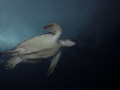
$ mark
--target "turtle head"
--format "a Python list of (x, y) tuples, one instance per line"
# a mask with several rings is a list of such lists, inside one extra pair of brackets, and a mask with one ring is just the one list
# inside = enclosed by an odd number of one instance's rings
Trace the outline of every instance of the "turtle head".
[(69, 39), (60, 40), (61, 45), (64, 46), (70, 47), (75, 45), (76, 43), (77, 42), (73, 39), (69, 38)]

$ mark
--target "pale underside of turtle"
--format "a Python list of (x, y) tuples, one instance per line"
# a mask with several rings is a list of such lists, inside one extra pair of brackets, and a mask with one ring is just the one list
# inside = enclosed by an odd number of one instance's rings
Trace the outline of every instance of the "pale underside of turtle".
[[(52, 32), (50, 33), (49, 33), (37, 36), (24, 41), (16, 46), (13, 50), (2, 53), (5, 54), (12, 54), (14, 57), (7, 61), (6, 66), (5, 64), (6, 69), (10, 69), (14, 67), (19, 63), (21, 62), (26, 63), (36, 63), (41, 62), (45, 59), (51, 57), (53, 57), (53, 61), (52, 59), (48, 72), (48, 75), (50, 75), (54, 70), (56, 66), (61, 55), (61, 51), (58, 49), (60, 49), (62, 45), (61, 42), (63, 42), (59, 39), (59, 35), (60, 36), (62, 32), (61, 28), (58, 24), (54, 23), (52, 23), (48, 25), (43, 28), (46, 29)], [(64, 45), (64, 42), (63, 43)]]

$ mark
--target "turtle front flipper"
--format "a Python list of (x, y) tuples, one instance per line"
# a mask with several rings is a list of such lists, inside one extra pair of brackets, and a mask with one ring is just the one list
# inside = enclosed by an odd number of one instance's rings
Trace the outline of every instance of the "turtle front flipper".
[(17, 57), (14, 57), (7, 61), (7, 62), (5, 66), (6, 69), (8, 70), (14, 67), (23, 60), (20, 56), (15, 56)]
[(61, 55), (61, 51), (60, 50), (57, 54), (57, 55), (54, 56), (51, 62), (48, 72), (47, 71), (48, 76), (53, 72), (56, 66)]
[(58, 24), (54, 23), (52, 23), (47, 25), (43, 28), (46, 29), (52, 32), (55, 36), (54, 38), (57, 40), (61, 34), (62, 33), (62, 29), (61, 28)]
[(61, 31), (61, 27), (57, 24), (55, 23), (51, 23), (47, 25), (43, 28), (46, 29), (54, 33), (57, 31)]

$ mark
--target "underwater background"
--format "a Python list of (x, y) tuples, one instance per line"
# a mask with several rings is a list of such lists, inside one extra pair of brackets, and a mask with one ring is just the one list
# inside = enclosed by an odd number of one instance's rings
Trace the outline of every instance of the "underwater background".
[(0, 52), (11, 50), (18, 44), (25, 40), (38, 35), (45, 33), (49, 31), (42, 29), (46, 25), (55, 22), (59, 24), (62, 28), (63, 32), (62, 31), (61, 39), (68, 38), (73, 38), (78, 43), (72, 47), (61, 47), (62, 55), (53, 73), (49, 76), (47, 76), (47, 71), (49, 67), (52, 58), (49, 59), (41, 63), (33, 64), (20, 63), (17, 66), (10, 70), (5, 70), (5, 65), (6, 61), (10, 59), (11, 56), (6, 55), (0, 56), (0, 90), (5, 90), (12, 89), (10, 90), (26, 89), (26, 90), (30, 89), (49, 90), (47, 89), (60, 90), (87, 90), (91, 89), (100, 90), (114, 88), (114, 89), (119, 86), (117, 82), (118, 81), (120, 64), (119, 62), (120, 58), (120, 1), (118, 0), (0, 0)]

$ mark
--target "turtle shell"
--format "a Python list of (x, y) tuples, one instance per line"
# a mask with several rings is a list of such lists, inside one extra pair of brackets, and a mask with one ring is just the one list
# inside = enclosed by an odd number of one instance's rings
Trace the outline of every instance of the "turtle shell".
[(56, 41), (54, 41), (53, 37), (54, 35), (50, 33), (46, 34), (45, 34), (34, 37), (24, 41), (16, 46), (14, 49), (14, 50), (18, 50), (19, 52), (20, 49), (24, 49), (27, 50), (23, 53), (27, 53), (25, 54), (35, 52), (46, 49), (53, 48), (59, 46), (58, 44), (60, 44)]

